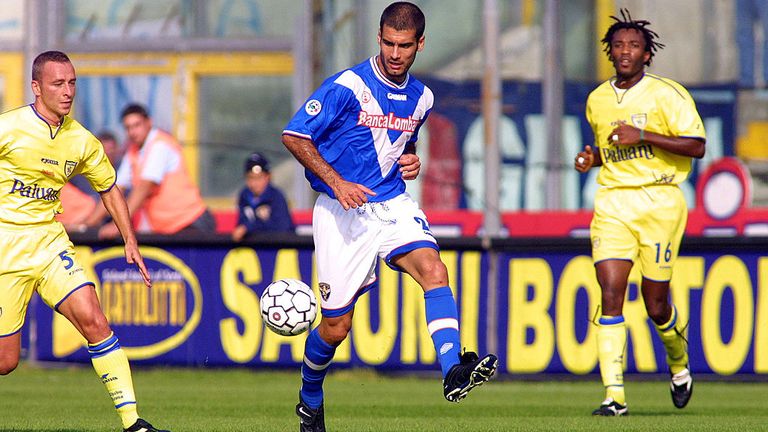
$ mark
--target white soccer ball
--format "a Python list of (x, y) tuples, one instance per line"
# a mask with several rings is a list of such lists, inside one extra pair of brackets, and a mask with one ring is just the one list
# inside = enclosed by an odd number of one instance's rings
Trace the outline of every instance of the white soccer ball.
[(317, 302), (314, 294), (310, 287), (300, 280), (292, 279), (280, 279), (268, 285), (261, 296), (260, 304), (263, 321), (268, 328), (278, 334), (286, 336), (295, 336), (308, 330), (315, 319), (317, 314)]

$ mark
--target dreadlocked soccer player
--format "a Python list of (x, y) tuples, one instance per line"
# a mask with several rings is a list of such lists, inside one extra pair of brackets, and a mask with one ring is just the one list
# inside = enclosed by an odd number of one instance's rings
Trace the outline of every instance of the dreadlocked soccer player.
[(597, 334), (599, 362), (606, 398), (592, 415), (619, 416), (628, 414), (624, 391), (623, 360), (627, 337), (622, 308), (633, 263), (637, 262), (642, 277), (641, 290), (647, 312), (665, 346), (671, 379), (671, 392), (674, 405), (679, 408), (685, 407), (693, 393), (686, 346), (676, 308), (671, 304), (669, 283), (687, 220), (686, 202), (678, 184), (684, 181), (690, 172), (692, 158), (701, 158), (705, 152), (705, 130), (693, 100), (685, 88), (676, 82), (645, 72), (657, 50), (663, 47), (656, 33), (648, 28), (649, 21), (633, 19), (625, 8), (601, 40), (617, 74), (596, 88), (588, 97), (585, 115), (594, 132), (594, 147), (588, 146), (575, 158), (575, 168), (583, 173), (595, 166), (601, 167), (597, 179), (600, 186), (594, 199), (594, 216), (590, 226), (593, 258), (602, 295), (602, 313)]

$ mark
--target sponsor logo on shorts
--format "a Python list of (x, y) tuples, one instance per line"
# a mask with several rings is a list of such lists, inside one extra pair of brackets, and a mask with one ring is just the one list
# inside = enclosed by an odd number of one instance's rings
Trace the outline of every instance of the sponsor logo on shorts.
[(1, 318), (3, 313), (3, 309), (1, 306), (0, 308), (0, 316)]
[(322, 299), (327, 302), (330, 296), (331, 288), (329, 284), (324, 282), (320, 282), (319, 285), (319, 289)]
[(322, 106), (321, 102), (315, 99), (313, 99), (308, 101), (305, 105), (305, 112), (308, 114), (313, 116), (318, 114), (322, 111)]
[(592, 240), (592, 248), (594, 249), (598, 249), (600, 246), (601, 242), (600, 237), (593, 237)]

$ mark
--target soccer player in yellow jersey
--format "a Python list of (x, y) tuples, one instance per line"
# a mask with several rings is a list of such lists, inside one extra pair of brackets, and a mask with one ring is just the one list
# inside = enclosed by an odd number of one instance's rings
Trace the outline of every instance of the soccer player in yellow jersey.
[(75, 96), (76, 73), (67, 55), (57, 51), (47, 51), (37, 56), (32, 65), (32, 89), (35, 96), (34, 103), (0, 114), (0, 242), (3, 252), (0, 256), (0, 375), (7, 375), (17, 367), (20, 354), (21, 329), (25, 318), (27, 306), (34, 291), (53, 309), (67, 318), (86, 339), (94, 368), (112, 399), (126, 431), (161, 432), (138, 416), (131, 375), (127, 358), (100, 307), (93, 282), (88, 280), (74, 253), (74, 249), (63, 227), (54, 217), (62, 209), (58, 194), (66, 182), (76, 174), (83, 174), (101, 197), (122, 234), (127, 263), (136, 264), (146, 286), (151, 286), (150, 278), (139, 251), (124, 197), (115, 183), (115, 172), (98, 140), (86, 129), (68, 116)]
[(692, 380), (688, 365), (688, 354), (675, 307), (670, 304), (669, 282), (687, 220), (687, 206), (678, 186), (690, 173), (692, 158), (701, 158), (705, 151), (705, 131), (691, 96), (679, 83), (644, 72), (655, 52), (664, 46), (657, 41), (658, 35), (648, 28), (649, 21), (632, 19), (628, 11), (622, 9), (622, 19), (611, 17), (616, 21), (601, 40), (617, 74), (596, 88), (588, 97), (586, 115), (595, 135), (594, 148), (587, 146), (575, 158), (575, 168), (583, 173), (595, 166), (601, 166), (597, 179), (600, 186), (594, 200), (594, 216), (590, 227), (593, 258), (602, 295), (602, 309), (597, 336), (599, 364), (607, 397), (592, 415), (617, 416), (628, 414), (623, 381), (623, 357), (627, 337), (622, 311), (629, 275), (636, 262), (642, 275), (641, 291), (648, 314), (665, 346), (671, 379), (671, 393), (674, 406), (683, 409), (692, 395)]

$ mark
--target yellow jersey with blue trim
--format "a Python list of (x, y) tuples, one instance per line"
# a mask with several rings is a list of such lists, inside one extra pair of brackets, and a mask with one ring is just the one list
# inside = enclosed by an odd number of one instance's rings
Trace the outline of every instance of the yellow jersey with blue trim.
[(95, 190), (101, 192), (109, 190), (115, 183), (115, 171), (97, 138), (84, 127), (72, 118), (65, 116), (58, 127), (49, 125), (35, 110), (33, 105), (28, 105), (0, 114), (0, 225), (9, 228), (53, 223), (55, 214), (61, 213), (60, 190), (74, 175), (81, 174), (86, 177)]
[(586, 109), (586, 117), (594, 133), (596, 151), (599, 151), (603, 163), (597, 178), (598, 184), (609, 187), (637, 187), (664, 184), (678, 184), (684, 181), (691, 171), (691, 157), (670, 153), (644, 141), (634, 145), (615, 145), (611, 139), (611, 132), (623, 122), (645, 131), (673, 137), (686, 137), (705, 140), (706, 136), (704, 126), (691, 95), (683, 86), (674, 81), (647, 73), (635, 85), (628, 89), (615, 88), (615, 77), (603, 83), (589, 94)]

